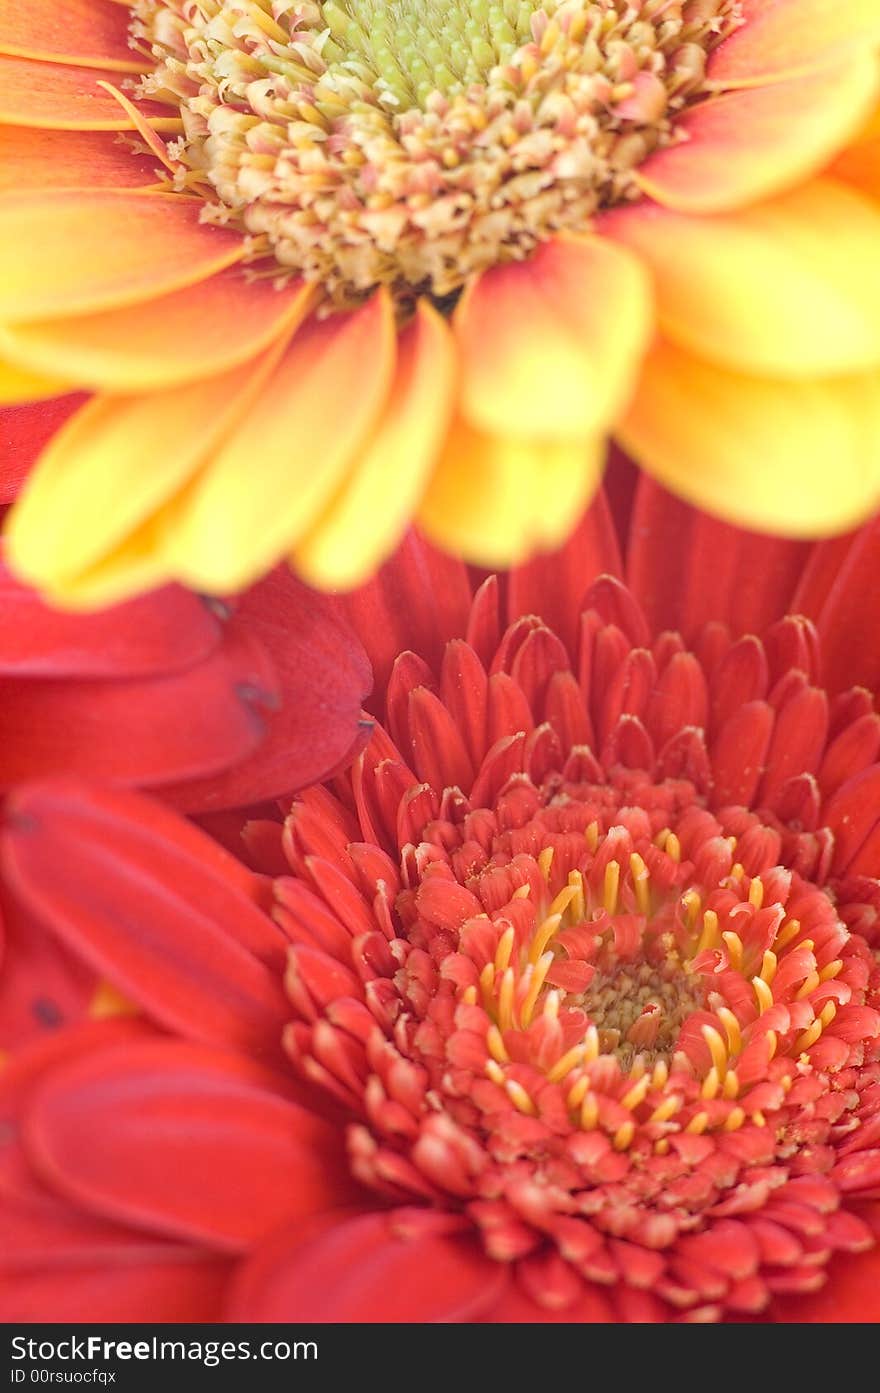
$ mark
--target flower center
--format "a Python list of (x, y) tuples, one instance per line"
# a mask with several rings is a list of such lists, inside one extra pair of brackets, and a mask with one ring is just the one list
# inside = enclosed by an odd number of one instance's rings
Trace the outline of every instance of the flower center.
[(585, 229), (599, 208), (639, 195), (631, 171), (649, 152), (674, 140), (676, 113), (702, 96), (707, 53), (739, 22), (738, 0), (548, 0), (541, 7), (527, 0), (310, 0), (282, 4), (259, 0), (137, 0), (132, 33), (156, 58), (156, 70), (142, 83), (142, 93), (178, 104), (186, 132), (173, 151), (189, 174), (220, 199), (210, 215), (251, 235), (254, 258), (272, 256), (279, 265), (316, 283), (334, 305), (355, 304), (378, 285), (388, 285), (404, 311), (417, 292), (445, 298), (481, 269), (526, 255), (560, 229)]

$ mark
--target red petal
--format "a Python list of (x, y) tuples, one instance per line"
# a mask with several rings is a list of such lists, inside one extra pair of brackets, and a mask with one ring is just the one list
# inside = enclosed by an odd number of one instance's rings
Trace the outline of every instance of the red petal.
[(668, 628), (679, 629), (690, 643), (702, 625), (711, 620), (724, 620), (736, 634), (760, 631), (785, 613), (809, 550), (808, 544), (770, 537), (724, 523), (673, 497), (647, 476), (639, 478), (631, 522), (627, 560), (627, 580), (655, 632)]
[(829, 691), (834, 693), (852, 685), (864, 685), (875, 691), (880, 685), (880, 628), (866, 608), (866, 597), (876, 595), (880, 589), (880, 518), (876, 518), (855, 535), (819, 613), (817, 624), (822, 646), (822, 677)]
[(58, 611), (46, 605), (36, 592), (12, 577), (4, 566), (0, 565), (0, 675), (23, 677), (130, 677), (179, 671), (201, 661), (220, 644), (221, 628), (217, 618), (200, 598), (178, 586), (170, 586), (131, 601), (96, 613), (80, 614)]
[(276, 1091), (284, 1082), (242, 1056), (166, 1039), (93, 1052), (53, 1071), (36, 1091), (24, 1120), (24, 1144), (32, 1163), (47, 1182), (85, 1208), (127, 1223), (235, 1251), (246, 1247), (281, 1223), (330, 1206), (338, 1196), (334, 1130)]
[(246, 805), (289, 794), (329, 776), (354, 758), (369, 736), (369, 725), (362, 721), (362, 704), (371, 686), (371, 668), (363, 647), (349, 625), (334, 612), (333, 602), (306, 588), (283, 566), (241, 596), (229, 625), (230, 632), (257, 643), (271, 658), (279, 693), (277, 707), (266, 718), (265, 734), (257, 747), (242, 761), (227, 760), (224, 773), (163, 789), (163, 795), (188, 812)]
[(713, 802), (716, 806), (735, 804), (751, 805), (763, 774), (774, 723), (774, 712), (767, 703), (755, 701), (742, 706), (722, 726), (713, 744), (711, 757), (714, 783)]
[(279, 930), (248, 898), (259, 883), (209, 838), (173, 814), (138, 795), (87, 790), (59, 782), (25, 789), (11, 800), (8, 826), (3, 838), (3, 862), (11, 884), (28, 908), (120, 991), (162, 1025), (192, 1039), (221, 1042), (271, 1056), (278, 1054), (282, 1028), (290, 1013), (281, 986), (285, 943)]
[(233, 1267), (230, 1263), (183, 1248), (177, 1250), (165, 1248), (166, 1256), (158, 1260), (134, 1260), (122, 1251), (114, 1261), (101, 1260), (99, 1266), (72, 1264), (63, 1268), (22, 1272), (0, 1277), (0, 1318), (5, 1322), (113, 1322), (162, 1323), (215, 1322), (222, 1319), (223, 1296)]
[(3, 923), (5, 939), (0, 967), (0, 1050), (19, 1047), (28, 1040), (84, 1018), (97, 985), (96, 975), (73, 954), (69, 952), (37, 921), (8, 896), (3, 906)]
[(850, 1255), (833, 1260), (828, 1269), (828, 1282), (819, 1292), (801, 1294), (791, 1298), (778, 1298), (771, 1307), (774, 1320), (787, 1323), (876, 1323), (878, 1316), (878, 1289), (880, 1285), (880, 1246), (868, 1253), (856, 1256)]
[(338, 600), (340, 607), (355, 629), (366, 649), (373, 667), (376, 693), (384, 692), (394, 660), (400, 652), (411, 650), (423, 658), (436, 670), (439, 666), (444, 644), (448, 639), (465, 636), (471, 602), (471, 590), (465, 565), (438, 552), (416, 533), (410, 532), (388, 563), (384, 565), (372, 581)]
[(837, 874), (845, 871), (851, 864), (880, 817), (880, 764), (873, 764), (843, 784), (826, 803), (824, 810), (824, 821), (834, 833), (835, 843), (833, 866)]
[(560, 637), (572, 654), (577, 649), (579, 609), (576, 603), (596, 576), (606, 571), (618, 576), (622, 570), (619, 547), (605, 493), (601, 490), (565, 546), (548, 556), (541, 556), (523, 565), (512, 568), (507, 577), (507, 614), (509, 623), (522, 615), (537, 615)]
[(86, 393), (74, 393), (45, 401), (0, 409), (0, 504), (12, 502), (17, 496), (30, 468), (51, 436), (86, 400)]
[(346, 1218), (305, 1242), (295, 1229), (282, 1234), (266, 1245), (242, 1271), (233, 1294), (229, 1319), (241, 1321), (440, 1323), (471, 1321), (491, 1312), (509, 1281), (508, 1267), (485, 1256), (472, 1238), (427, 1231), (412, 1237), (398, 1237), (393, 1228), (393, 1214), (376, 1213)]
[(0, 787), (62, 771), (119, 783), (150, 787), (172, 779), (211, 773), (243, 759), (260, 741), (264, 728), (259, 706), (272, 698), (274, 680), (265, 656), (251, 639), (227, 630), (220, 645), (203, 661), (181, 673), (113, 682), (94, 679), (36, 682), (7, 681), (3, 686), (0, 725)]

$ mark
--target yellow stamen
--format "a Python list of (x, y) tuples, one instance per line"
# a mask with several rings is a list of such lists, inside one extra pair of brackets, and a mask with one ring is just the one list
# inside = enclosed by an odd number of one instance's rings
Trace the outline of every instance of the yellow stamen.
[(709, 1114), (706, 1112), (700, 1112), (688, 1123), (684, 1130), (688, 1133), (698, 1135), (702, 1134), (709, 1125)]
[(646, 1074), (635, 1083), (620, 1100), (622, 1106), (631, 1110), (638, 1106), (644, 1099), (650, 1087), (650, 1077)]
[(765, 888), (761, 878), (755, 878), (751, 880), (749, 889), (748, 898), (749, 903), (757, 910), (761, 908), (764, 900)]
[(647, 867), (640, 853), (635, 852), (630, 855), (630, 868), (637, 904), (641, 914), (650, 915), (650, 897), (649, 874)]
[(617, 860), (613, 859), (606, 866), (604, 878), (603, 902), (605, 910), (610, 914), (616, 913), (619, 888), (620, 866)]
[(487, 1045), (491, 1054), (496, 1061), (500, 1063), (505, 1063), (509, 1062), (510, 1057), (504, 1044), (501, 1032), (496, 1024), (491, 1024), (487, 1032)]
[(719, 1019), (724, 1026), (727, 1038), (728, 1051), (732, 1054), (739, 1054), (742, 1044), (739, 1023), (734, 1013), (727, 1007), (720, 1007), (716, 1013)]
[(524, 1114), (533, 1116), (537, 1115), (537, 1108), (523, 1086), (516, 1081), (508, 1079), (505, 1086), (508, 1095), (516, 1108)]
[(759, 1012), (761, 1014), (770, 1009), (774, 1003), (772, 991), (765, 980), (761, 977), (756, 976), (752, 978), (752, 983), (756, 998)]
[(496, 973), (503, 973), (509, 965), (515, 941), (515, 930), (511, 924), (502, 934), (497, 945), (494, 963)]
[(550, 872), (554, 855), (554, 848), (551, 846), (546, 846), (542, 850), (537, 858), (539, 867), (545, 880), (549, 880)]
[(778, 965), (778, 960), (775, 953), (770, 950), (765, 950), (762, 957), (762, 965), (760, 973), (761, 978), (769, 985), (771, 985), (776, 973)]
[(621, 1151), (626, 1150), (631, 1144), (635, 1134), (635, 1123), (632, 1121), (627, 1121), (620, 1126), (614, 1135), (612, 1144), (616, 1150)]
[(734, 971), (741, 971), (743, 958), (743, 947), (742, 942), (738, 935), (732, 931), (724, 931), (721, 936), (727, 948), (731, 966)]

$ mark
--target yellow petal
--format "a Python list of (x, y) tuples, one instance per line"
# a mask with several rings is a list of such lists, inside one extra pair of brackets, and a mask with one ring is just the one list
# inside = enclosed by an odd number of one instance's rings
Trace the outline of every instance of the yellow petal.
[(709, 83), (724, 87), (747, 86), (766, 81), (773, 81), (817, 68), (857, 48), (868, 49), (880, 44), (880, 12), (876, 0), (740, 0), (745, 23), (717, 48), (708, 65)]
[(694, 106), (676, 119), (676, 134), (683, 139), (657, 152), (631, 172), (636, 183), (650, 197), (675, 210), (693, 213), (716, 213), (738, 208), (781, 192), (820, 172), (864, 123), (877, 98), (880, 69), (876, 56), (868, 51), (849, 54), (844, 61), (804, 75), (765, 86), (735, 90)]
[(779, 198), (733, 214), (708, 219), (676, 213), (646, 202), (606, 214), (598, 226), (642, 256), (654, 272), (659, 322), (666, 336), (697, 354), (746, 372), (796, 378), (860, 372), (880, 363), (880, 209), (851, 188), (830, 180), (817, 180)]
[(0, 321), (8, 324), (41, 318), (58, 318), (116, 308), (169, 293), (205, 278), (242, 259), (245, 253), (244, 239), (234, 233), (199, 222), (200, 201), (173, 195), (101, 191), (84, 198), (79, 193), (29, 193), (0, 200)]
[(185, 383), (221, 373), (258, 355), (272, 341), (304, 318), (315, 296), (301, 281), (279, 290), (270, 280), (250, 282), (240, 267), (236, 266), (177, 292), (123, 308), (61, 320), (20, 324), (0, 331), (0, 352), (31, 369), (62, 376), (103, 392), (139, 393)]
[(518, 563), (536, 552), (555, 548), (566, 539), (598, 486), (605, 455), (601, 439), (568, 441), (486, 436), (459, 418), (454, 424), (440, 462), (418, 513), (420, 525), (438, 545), (482, 566), (503, 566)]
[(8, 522), (8, 554), (13, 569), (38, 587), (59, 594), (121, 544), (192, 476), (198, 467), (244, 414), (281, 350), (279, 346), (247, 371), (242, 369), (185, 387), (143, 397), (93, 398), (54, 436), (35, 466)]
[(57, 396), (68, 392), (72, 389), (69, 384), (34, 373), (10, 363), (0, 361), (0, 406), (4, 406), (36, 401)]
[(415, 319), (399, 338), (396, 374), (383, 412), (370, 439), (330, 504), (295, 550), (293, 564), (308, 582), (320, 588), (350, 588), (365, 582), (396, 545), (411, 520), (437, 458), (450, 419), (457, 364), (452, 339), (444, 319), (425, 301), (420, 301)]
[(880, 377), (878, 373), (814, 382), (785, 382), (742, 376), (711, 365), (661, 341), (647, 357), (639, 391), (617, 433), (625, 448), (664, 485), (692, 503), (741, 526), (791, 536), (821, 536), (847, 529), (862, 521), (880, 502)]
[(462, 360), (461, 412), (475, 429), (491, 434), (566, 441), (592, 436), (613, 420), (630, 395), (653, 323), (648, 282), (639, 262), (625, 250), (595, 238), (560, 236), (538, 248), (529, 261), (496, 266), (465, 289), (453, 318)]
[(387, 398), (394, 368), (395, 330), (390, 297), (380, 291), (361, 310), (308, 321), (296, 334), (286, 354), (244, 420), (229, 437), (192, 488), (189, 506), (166, 539), (167, 552), (176, 575), (195, 587), (224, 592), (248, 585), (297, 545), (333, 496), (358, 450), (371, 433)]

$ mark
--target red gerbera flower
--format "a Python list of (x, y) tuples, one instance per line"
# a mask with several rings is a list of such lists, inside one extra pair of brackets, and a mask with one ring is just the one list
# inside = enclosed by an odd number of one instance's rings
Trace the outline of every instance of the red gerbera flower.
[[(12, 1239), (2, 1263), (5, 1318), (577, 1321), (754, 1319), (851, 1320), (875, 1316), (880, 1184), (880, 971), (874, 951), (880, 902), (880, 720), (865, 681), (880, 673), (880, 634), (863, 629), (858, 602), (877, 574), (880, 527), (809, 550), (712, 524), (641, 482), (633, 508), (629, 587), (603, 572), (620, 567), (604, 502), (563, 554), (470, 589), (465, 570), (412, 542), (372, 585), (348, 602), (381, 676), (374, 702), (383, 721), (347, 776), (302, 794), (285, 820), (248, 827), (247, 842), (274, 880), (256, 878), (200, 832), (141, 796), (54, 782), (23, 790), (12, 799), (2, 850), (8, 902), (137, 1009), (135, 1018), (72, 1023), (15, 1054), (0, 1083), (6, 1143), (0, 1176)], [(420, 650), (390, 657), (407, 630)]]

